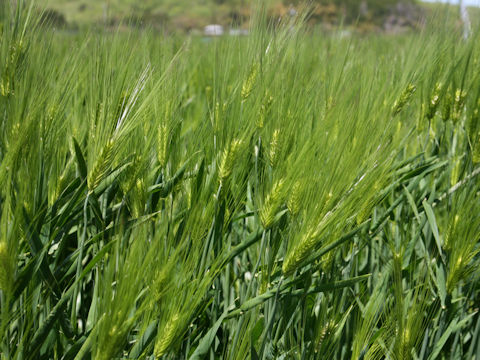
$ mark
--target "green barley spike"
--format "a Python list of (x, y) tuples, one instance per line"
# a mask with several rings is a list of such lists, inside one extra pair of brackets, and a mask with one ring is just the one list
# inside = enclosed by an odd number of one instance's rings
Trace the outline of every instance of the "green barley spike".
[(314, 247), (318, 237), (318, 234), (313, 230), (308, 230), (301, 239), (298, 245), (292, 249), (286, 257), (283, 265), (282, 270), (285, 275), (288, 275), (295, 271), (297, 268), (311, 253), (312, 248)]
[(465, 102), (465, 99), (467, 94), (466, 92), (461, 90), (462, 89), (457, 89), (455, 93), (455, 96), (453, 104), (453, 108), (452, 119), (454, 123), (458, 122), (461, 116)]
[(280, 130), (276, 129), (272, 135), (272, 139), (270, 143), (269, 156), (270, 165), (273, 167), (275, 166), (278, 160), (280, 152), (281, 152), (281, 147)]
[(242, 101), (245, 101), (251, 94), (256, 82), (256, 80), (258, 73), (258, 65), (256, 62), (252, 67), (249, 74), (242, 87), (241, 94)]
[(442, 87), (442, 83), (437, 83), (436, 86), (429, 103), (427, 109), (426, 117), (430, 120), (434, 117), (438, 107), (440, 100), (440, 95)]
[(11, 287), (11, 281), (13, 278), (13, 262), (10, 255), (8, 251), (7, 245), (5, 241), (0, 241), (0, 289), (6, 292), (9, 292)]
[(300, 181), (296, 181), (293, 186), (289, 197), (287, 201), (287, 207), (290, 212), (293, 216), (298, 214), (300, 209), (301, 201), (302, 184)]
[(96, 188), (106, 175), (109, 168), (113, 160), (114, 151), (114, 143), (113, 139), (108, 141), (102, 149), (99, 156), (95, 162), (93, 167), (90, 173), (87, 178), (88, 187), (89, 191), (93, 191)]
[(404, 107), (406, 106), (416, 90), (416, 86), (412, 84), (409, 84), (403, 92), (400, 97), (394, 104), (392, 108), (392, 112), (394, 116), (401, 112)]
[(159, 164), (163, 167), (165, 167), (167, 161), (168, 143), (168, 128), (166, 123), (160, 125), (158, 129), (157, 146), (157, 155)]
[(271, 192), (267, 196), (264, 205), (260, 212), (260, 217), (263, 227), (266, 229), (270, 228), (273, 224), (275, 220), (275, 217), (279, 210), (282, 204), (284, 197), (284, 180), (282, 179), (275, 183), (272, 188)]
[(226, 149), (223, 152), (220, 163), (219, 170), (219, 179), (221, 184), (225, 183), (228, 180), (232, 173), (235, 162), (240, 152), (242, 145), (242, 141), (239, 139), (234, 139)]
[(157, 339), (154, 349), (154, 355), (156, 359), (161, 357), (166, 354), (169, 348), (172, 344), (176, 337), (180, 318), (179, 314), (175, 313), (172, 317), (162, 330), (158, 332)]

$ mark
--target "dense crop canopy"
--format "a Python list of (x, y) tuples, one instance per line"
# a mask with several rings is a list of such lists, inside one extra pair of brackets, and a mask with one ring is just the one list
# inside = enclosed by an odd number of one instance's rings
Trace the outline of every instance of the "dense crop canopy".
[(163, 38), (148, 32), (72, 34), (39, 29), (32, 11), (18, 2), (17, 15), (7, 6), (1, 30), (0, 57), (0, 346), (1, 359), (130, 359), (135, 358), (246, 359), (480, 359), (479, 314), (480, 162), (480, 53), (474, 40), (461, 41), (461, 34), (426, 28), (423, 33), (400, 36), (348, 37), (305, 31), (301, 20), (268, 27), (258, 18), (249, 37), (206, 38)]

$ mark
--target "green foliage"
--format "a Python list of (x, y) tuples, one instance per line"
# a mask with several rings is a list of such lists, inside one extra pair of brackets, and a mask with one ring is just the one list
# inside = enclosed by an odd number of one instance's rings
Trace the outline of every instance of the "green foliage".
[(294, 359), (480, 359), (478, 299), (480, 295), (480, 201), (478, 128), (480, 96), (479, 51), (474, 38), (463, 42), (461, 34), (449, 29), (427, 28), (423, 33), (400, 36), (318, 36), (307, 31), (301, 17), (273, 26), (259, 12), (248, 37), (190, 38), (161, 38), (148, 31), (79, 33), (38, 30), (42, 20), (22, 1), (3, 4), (0, 52), (0, 353), (1, 359), (151, 359), (155, 358)]

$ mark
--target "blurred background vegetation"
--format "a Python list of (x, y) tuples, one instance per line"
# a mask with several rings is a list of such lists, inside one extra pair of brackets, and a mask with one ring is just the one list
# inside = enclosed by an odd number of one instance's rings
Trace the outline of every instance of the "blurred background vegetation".
[[(167, 32), (177, 31), (184, 32), (201, 31), (207, 24), (218, 24), (228, 27), (247, 28), (250, 15), (260, 2), (272, 19), (288, 16), (294, 16), (306, 6), (304, 0), (268, 0), (264, 1), (244, 0), (142, 0), (50, 0), (46, 3), (44, 16), (53, 26), (78, 29), (95, 25), (105, 27), (117, 27), (121, 24), (126, 27), (132, 24), (148, 27)], [(458, 6), (425, 3), (414, 0), (314, 0), (308, 2), (310, 13), (309, 22), (326, 30), (336, 28), (340, 25), (354, 29), (358, 32), (383, 32), (398, 33), (417, 29), (421, 27), (428, 15), (443, 9), (443, 13), (449, 13), (452, 22), (457, 22)], [(480, 10), (476, 8), (470, 8), (471, 15), (476, 19)]]

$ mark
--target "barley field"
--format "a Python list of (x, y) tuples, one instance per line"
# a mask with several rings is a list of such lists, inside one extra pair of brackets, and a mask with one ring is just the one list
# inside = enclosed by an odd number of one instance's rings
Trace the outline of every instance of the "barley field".
[(480, 359), (480, 50), (476, 31), (466, 41), (457, 29), (428, 26), (417, 33), (398, 35), (342, 36), (342, 31), (326, 34), (309, 29), (302, 18), (270, 24), (257, 12), (249, 36), (208, 38), (189, 36), (161, 36), (152, 31), (98, 31), (72, 33), (43, 27), (31, 6), (19, 1), (14, 9), (7, 1), (1, 10), (0, 65), (0, 352), (1, 360), (162, 359), (395, 359)]

